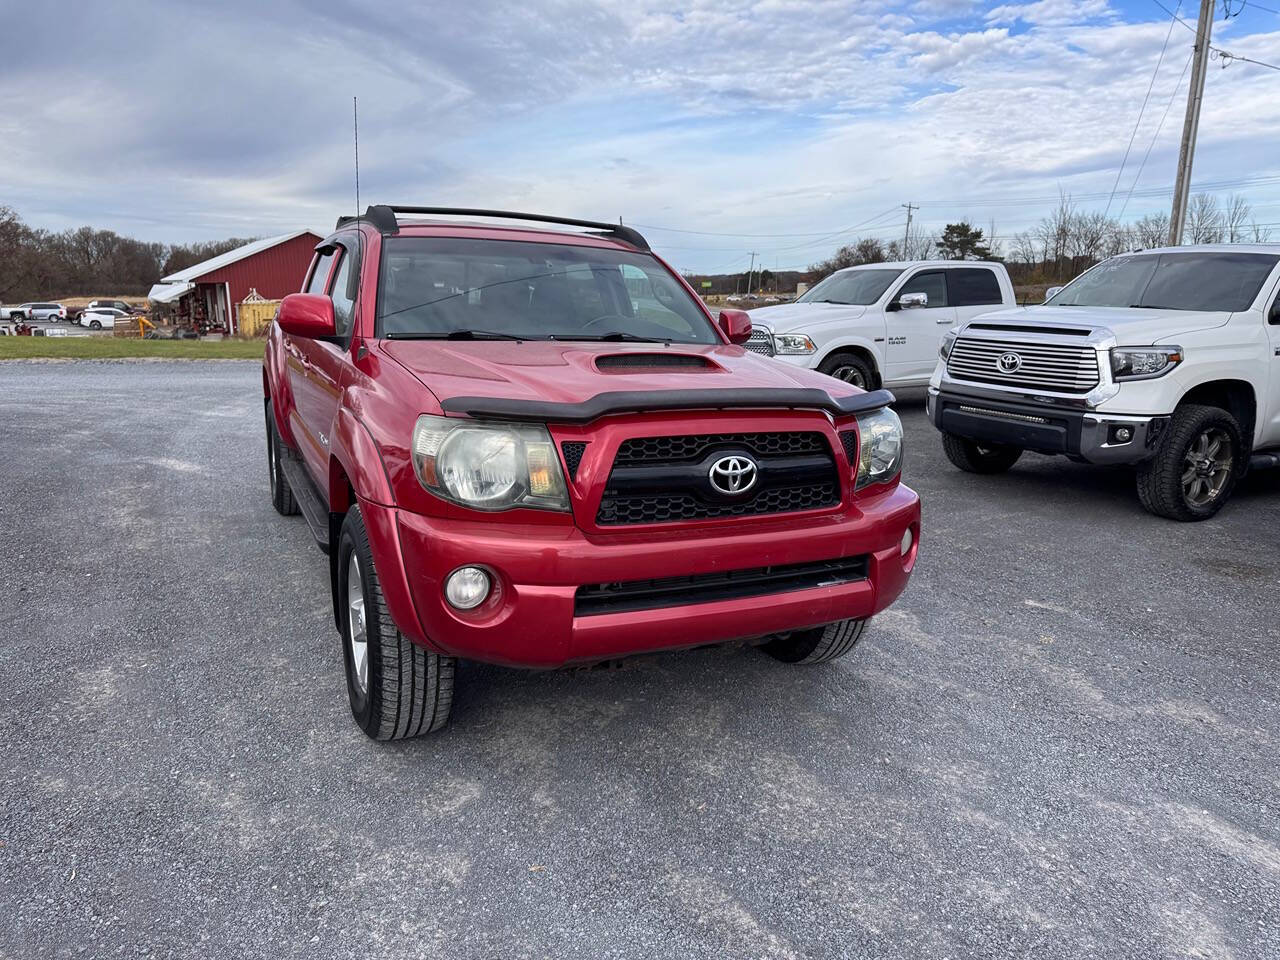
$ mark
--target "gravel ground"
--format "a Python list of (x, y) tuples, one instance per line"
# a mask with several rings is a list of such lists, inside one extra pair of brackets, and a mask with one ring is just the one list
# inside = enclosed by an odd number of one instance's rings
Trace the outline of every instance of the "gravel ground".
[(823, 667), (784, 667), (751, 650), (700, 651), (645, 660), (620, 671), (532, 673), (463, 664), (451, 727), (435, 738), (389, 746), (370, 743), (350, 720), (327, 592), (327, 567), (300, 518), (279, 518), (267, 503), (258, 367), (251, 363), (0, 365), (0, 533), (7, 548), (0, 582), (4, 692), (0, 840), (0, 957), (338, 957), (1280, 957), (1280, 668), (1278, 664), (1280, 477), (1256, 475), (1217, 520), (1197, 527), (1156, 520), (1140, 511), (1127, 474), (1031, 456), (1006, 477), (973, 478), (949, 468), (918, 400), (901, 404), (910, 442), (906, 478), (925, 498), (924, 551), (909, 590), (845, 661)]

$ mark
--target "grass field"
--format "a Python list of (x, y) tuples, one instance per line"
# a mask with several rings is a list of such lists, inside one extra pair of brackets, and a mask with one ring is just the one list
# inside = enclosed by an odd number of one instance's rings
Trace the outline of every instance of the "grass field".
[(108, 337), (7, 337), (0, 337), (0, 360), (25, 359), (77, 359), (92, 360), (115, 359), (262, 359), (264, 342), (255, 340), (150, 340)]

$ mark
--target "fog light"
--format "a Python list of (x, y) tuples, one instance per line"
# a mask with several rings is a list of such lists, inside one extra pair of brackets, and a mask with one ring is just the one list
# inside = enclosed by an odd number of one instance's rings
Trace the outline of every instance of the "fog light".
[(452, 572), (446, 580), (445, 590), (446, 600), (456, 609), (469, 610), (479, 606), (488, 597), (491, 587), (491, 580), (487, 572), (480, 568), (472, 566), (463, 566)]
[(909, 552), (913, 544), (913, 533), (909, 526), (903, 533), (900, 545), (900, 554), (905, 557)]
[(1128, 427), (1121, 426), (1116, 428), (1115, 433), (1116, 440), (1121, 443), (1128, 443), (1132, 438), (1132, 430)]

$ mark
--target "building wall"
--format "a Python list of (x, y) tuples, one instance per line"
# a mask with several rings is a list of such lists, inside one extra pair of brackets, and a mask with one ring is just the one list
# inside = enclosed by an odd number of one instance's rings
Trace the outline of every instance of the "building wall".
[(234, 317), (234, 305), (240, 303), (254, 288), (265, 299), (279, 299), (288, 294), (300, 291), (316, 245), (324, 238), (314, 234), (307, 233), (195, 279), (196, 284), (229, 285), (233, 321)]

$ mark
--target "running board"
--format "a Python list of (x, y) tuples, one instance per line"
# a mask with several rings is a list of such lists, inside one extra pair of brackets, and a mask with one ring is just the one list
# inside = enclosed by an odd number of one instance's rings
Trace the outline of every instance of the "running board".
[(1272, 452), (1267, 453), (1256, 453), (1251, 456), (1249, 464), (1249, 469), (1268, 469), (1280, 467), (1280, 453)]
[(323, 552), (329, 554), (331, 548), (329, 534), (329, 513), (328, 508), (310, 478), (302, 461), (291, 457), (281, 457), (280, 465), (295, 499), (311, 530), (312, 534)]

